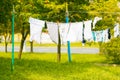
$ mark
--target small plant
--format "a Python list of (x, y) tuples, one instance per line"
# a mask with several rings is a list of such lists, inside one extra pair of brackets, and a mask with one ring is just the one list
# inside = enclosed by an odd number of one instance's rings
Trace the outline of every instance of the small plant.
[(102, 43), (100, 47), (100, 52), (104, 54), (105, 54), (105, 55), (108, 60), (109, 61), (113, 63), (120, 63), (120, 37), (112, 39), (110, 39), (112, 40), (106, 43)]

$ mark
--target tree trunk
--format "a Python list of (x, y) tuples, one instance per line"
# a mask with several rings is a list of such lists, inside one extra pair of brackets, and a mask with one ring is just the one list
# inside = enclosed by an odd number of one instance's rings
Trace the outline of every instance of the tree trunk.
[(57, 58), (59, 63), (61, 60), (61, 41), (60, 37), (59, 26), (58, 27), (58, 56), (57, 54), (58, 57)]
[(33, 50), (33, 42), (34, 41), (30, 42), (30, 51), (32, 54)]
[(21, 58), (21, 57), (23, 49), (23, 45), (25, 40), (23, 38), (21, 41), (19, 54), (18, 56), (20, 60)]
[(22, 38), (20, 48), (18, 56), (19, 59), (21, 59), (23, 48), (24, 43), (29, 32), (30, 31), (25, 32), (24, 29), (24, 28), (23, 26), (22, 33)]
[(8, 45), (7, 40), (7, 31), (4, 36), (5, 40), (5, 51), (7, 54), (7, 43)]
[(5, 51), (7, 54), (8, 50), (7, 52), (7, 47), (8, 43), (6, 41), (5, 43)]
[(10, 40), (10, 35), (6, 30), (5, 41), (5, 52), (7, 53), (8, 52), (7, 47), (8, 47), (8, 43)]
[(58, 56), (57, 54), (58, 57), (57, 58), (59, 63), (61, 60), (61, 46), (62, 45), (58, 44)]

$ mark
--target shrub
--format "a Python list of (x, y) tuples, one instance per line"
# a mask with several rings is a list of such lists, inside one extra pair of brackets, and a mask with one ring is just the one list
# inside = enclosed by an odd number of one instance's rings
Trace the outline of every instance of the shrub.
[(113, 63), (120, 63), (120, 37), (112, 39), (110, 41), (106, 43), (102, 43), (100, 47), (100, 52), (104, 54), (108, 60), (109, 61)]

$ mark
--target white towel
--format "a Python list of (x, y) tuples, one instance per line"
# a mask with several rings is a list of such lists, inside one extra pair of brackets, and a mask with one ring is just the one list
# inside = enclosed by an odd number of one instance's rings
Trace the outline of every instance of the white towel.
[(33, 40), (39, 43), (41, 42), (41, 35), (42, 29), (44, 26), (45, 22), (44, 21), (32, 18), (29, 18), (30, 28), (30, 41), (34, 41)]
[(48, 32), (50, 36), (50, 37), (52, 40), (54, 42), (58, 44), (58, 27), (59, 25), (60, 35), (61, 43), (64, 44), (66, 44), (68, 40), (69, 41), (74, 42), (78, 41), (82, 41), (82, 35), (83, 23), (82, 22), (70, 23), (59, 23), (59, 24), (51, 22), (47, 22)]
[(104, 30), (103, 31), (103, 42), (107, 42), (109, 40), (108, 37), (108, 29)]
[(30, 17), (29, 19), (29, 23), (32, 24), (36, 24), (41, 26), (44, 27), (45, 23), (45, 21), (41, 20), (40, 20), (33, 18)]
[(77, 22), (73, 23), (62, 23), (58, 24), (60, 25), (60, 30), (61, 40), (62, 44), (64, 44), (68, 42), (66, 41), (74, 42), (78, 41), (82, 41), (82, 35), (83, 23), (81, 22)]
[(70, 23), (70, 27), (69, 32), (67, 38), (67, 40), (72, 41), (70, 42), (82, 41), (82, 35), (83, 23), (81, 22), (77, 22), (73, 23)]
[(53, 43), (48, 33), (44, 33), (44, 31), (41, 35), (41, 43)]
[(51, 40), (57, 44), (58, 44), (58, 24), (56, 23), (51, 22), (47, 22), (48, 33), (49, 33)]
[(62, 44), (66, 44), (67, 40), (68, 42), (67, 37), (69, 32), (70, 26), (70, 24), (68, 23), (59, 23), (59, 25), (60, 29), (59, 27), (60, 32), (61, 42)]
[(91, 26), (92, 20), (87, 20), (89, 21), (84, 21), (84, 26), (85, 24), (84, 31), (84, 39), (88, 41), (89, 41), (93, 40), (91, 27), (93, 26)]

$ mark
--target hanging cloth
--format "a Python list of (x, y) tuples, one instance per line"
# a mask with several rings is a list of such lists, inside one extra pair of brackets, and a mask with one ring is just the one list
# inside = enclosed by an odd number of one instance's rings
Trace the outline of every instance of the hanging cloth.
[(68, 40), (67, 37), (70, 30), (70, 23), (59, 23), (60, 28), (59, 26), (60, 30), (59, 28), (60, 32), (61, 42), (62, 44), (66, 44)]
[(48, 33), (49, 33), (51, 40), (57, 44), (58, 44), (58, 24), (56, 23), (51, 22), (47, 22)]
[(40, 20), (36, 19), (30, 17), (29, 19), (30, 27), (30, 39), (31, 43), (33, 40), (37, 42), (38, 43), (42, 42), (41, 41), (41, 36), (42, 28), (44, 27), (45, 21)]
[(116, 23), (114, 29), (114, 37), (120, 36), (119, 35), (119, 25), (120, 24)]
[(95, 31), (92, 31), (93, 39), (95, 42), (96, 40), (96, 38)]
[(104, 30), (103, 31), (103, 42), (107, 42), (108, 40), (108, 29)]
[(84, 26), (85, 24), (84, 31), (84, 39), (88, 41), (89, 41), (93, 40), (91, 27), (92, 20), (87, 20), (89, 21), (84, 21)]
[(76, 22), (74, 23), (70, 23), (70, 28), (67, 38), (67, 40), (72, 41), (70, 42), (82, 41), (82, 37), (83, 23), (81, 22)]
[(100, 31), (95, 31), (95, 37), (96, 35), (95, 41), (98, 42), (103, 42), (103, 31), (102, 30)]

